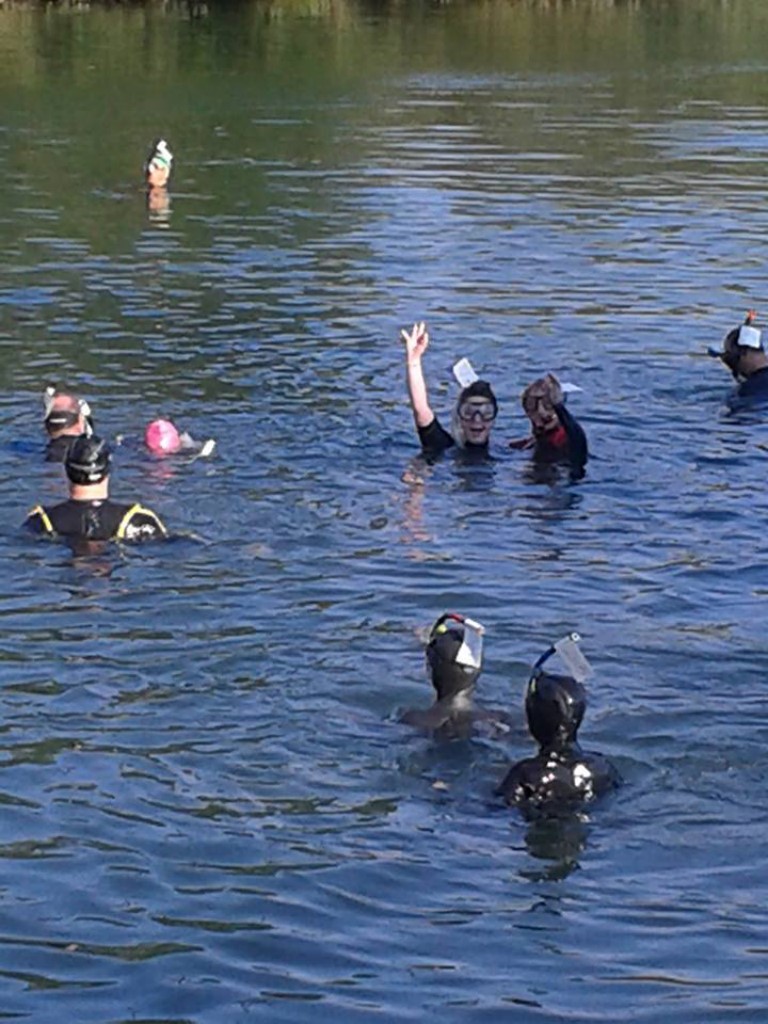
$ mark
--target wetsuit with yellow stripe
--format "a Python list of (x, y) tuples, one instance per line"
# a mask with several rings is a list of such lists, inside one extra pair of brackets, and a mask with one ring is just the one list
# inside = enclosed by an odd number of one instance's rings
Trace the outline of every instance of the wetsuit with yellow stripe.
[(138, 541), (167, 538), (168, 533), (163, 523), (154, 512), (138, 504), (119, 504), (108, 499), (100, 500), (69, 500), (48, 508), (38, 505), (28, 515), (24, 526), (36, 534), (88, 540), (115, 540)]

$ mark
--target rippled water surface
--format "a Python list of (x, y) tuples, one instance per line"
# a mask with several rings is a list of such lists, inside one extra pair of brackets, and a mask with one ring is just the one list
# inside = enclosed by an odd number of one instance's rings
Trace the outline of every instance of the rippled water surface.
[[(544, 3), (200, 9), (0, 12), (0, 229), (4, 516), (0, 539), (5, 586), (0, 602), (0, 1019), (47, 1022), (424, 1021), (763, 1022), (768, 1002), (766, 616), (768, 427), (761, 413), (727, 416), (728, 376), (703, 352), (765, 297), (768, 15), (762, 0), (548, 4)], [(491, 796), (510, 761), (528, 753), (521, 702), (528, 666), (554, 638), (578, 628), (595, 669), (583, 741), (613, 757), (627, 783), (615, 798), (581, 818), (527, 824)], [(141, 497), (182, 536), (172, 544), (74, 558), (66, 547), (29, 540), (18, 527), (30, 505), (63, 494), (60, 468), (43, 464), (40, 390), (53, 379), (91, 398), (101, 432), (121, 437), (112, 489), (117, 498)], [(419, 632), (449, 607), (487, 625), (483, 699), (522, 716), (510, 740), (435, 744), (396, 723), (398, 708), (428, 703)], [(398, 329), (426, 317), (433, 339), (425, 361), (433, 404), (447, 421), (454, 395), (448, 367), (463, 354), (493, 381), (501, 402), (490, 465), (421, 461), (413, 433)], [(593, 455), (583, 482), (541, 479), (505, 441), (526, 431), (518, 396), (527, 381), (549, 369), (584, 388), (570, 403), (588, 432)], [(153, 462), (138, 443), (143, 425), (161, 411), (219, 447), (211, 460)], [(164, 133), (178, 156), (169, 211), (147, 211), (138, 180), (145, 146)]]

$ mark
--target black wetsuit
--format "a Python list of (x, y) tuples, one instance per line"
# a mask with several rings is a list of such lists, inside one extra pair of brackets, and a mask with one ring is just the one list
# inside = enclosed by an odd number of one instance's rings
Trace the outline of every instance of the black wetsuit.
[(60, 436), (49, 440), (45, 450), (45, 461), (50, 462), (59, 462), (64, 463), (71, 447), (74, 443), (81, 435), (60, 435)]
[(121, 504), (108, 500), (69, 500), (52, 507), (37, 506), (29, 514), (24, 525), (34, 533), (73, 539), (104, 541), (112, 539), (135, 541), (162, 539), (168, 536), (166, 528), (154, 512), (137, 504)]
[(736, 410), (748, 407), (752, 405), (760, 405), (768, 402), (768, 367), (763, 367), (741, 382), (728, 400), (728, 404), (731, 409)]
[[(418, 434), (424, 454), (428, 457), (438, 455), (450, 448), (456, 446), (456, 442), (454, 438), (440, 423), (437, 417), (435, 417), (427, 427), (417, 427)], [(488, 443), (478, 445), (467, 442), (462, 450), (468, 452), (484, 455), (488, 454)]]
[(534, 457), (538, 460), (549, 462), (567, 462), (575, 475), (582, 475), (589, 455), (586, 435), (584, 430), (563, 404), (553, 406), (560, 422), (560, 426), (545, 434), (536, 436), (534, 451)]
[(582, 751), (578, 743), (574, 742), (541, 751), (537, 756), (524, 759), (512, 766), (496, 792), (510, 805), (518, 805), (530, 811), (550, 811), (565, 810), (598, 797), (618, 787), (621, 779), (611, 762), (601, 754)]
[(566, 812), (611, 790), (620, 784), (620, 776), (611, 763), (600, 754), (582, 751), (576, 736), (587, 706), (587, 697), (583, 685), (571, 677), (544, 672), (540, 666), (556, 651), (553, 646), (537, 663), (528, 685), (525, 704), (529, 730), (540, 746), (538, 755), (515, 762), (496, 791), (510, 805), (519, 805), (524, 812), (548, 814)]

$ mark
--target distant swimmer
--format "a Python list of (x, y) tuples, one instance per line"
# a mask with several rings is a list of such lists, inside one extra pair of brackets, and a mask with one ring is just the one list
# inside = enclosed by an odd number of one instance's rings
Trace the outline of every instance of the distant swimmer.
[(447, 739), (469, 737), (478, 725), (492, 732), (509, 733), (508, 716), (504, 713), (478, 708), (474, 702), (474, 690), (481, 670), (484, 627), (473, 620), (455, 613), (447, 613), (442, 615), (432, 627), (426, 649), (426, 658), (429, 676), (436, 693), (436, 700), (429, 709), (409, 709), (401, 716), (400, 721)]
[[(527, 688), (525, 707), (530, 733), (539, 744), (539, 755), (521, 760), (512, 766), (496, 792), (509, 805), (516, 805), (527, 812), (548, 814), (571, 810), (618, 787), (621, 781), (619, 774), (610, 761), (601, 754), (583, 751), (578, 743), (577, 734), (587, 706), (586, 693), (582, 682), (570, 676), (548, 673), (543, 670), (544, 663), (555, 653), (567, 654), (569, 641), (572, 645), (579, 638), (574, 634), (549, 648), (535, 664)], [(576, 650), (576, 655), (588, 666), (585, 658)]]
[(93, 432), (93, 419), (90, 407), (86, 401), (68, 392), (58, 391), (50, 384), (43, 393), (44, 419), (44, 427), (49, 439), (46, 448), (46, 461), (55, 462), (64, 462), (68, 452), (75, 439), (83, 435), (88, 436)]
[(153, 142), (144, 164), (144, 174), (147, 187), (151, 189), (167, 187), (170, 179), (173, 161), (173, 155), (165, 139), (159, 138)]
[(95, 436), (76, 438), (69, 451), (64, 465), (69, 482), (69, 500), (51, 507), (36, 506), (29, 514), (25, 522), (25, 527), (34, 533), (76, 541), (104, 541), (112, 539), (131, 541), (140, 541), (166, 538), (168, 533), (164, 525), (155, 513), (139, 504), (120, 504), (109, 500), (109, 476), (111, 465), (111, 455), (107, 442)]
[(159, 138), (152, 145), (144, 164), (144, 175), (146, 187), (146, 198), (147, 208), (153, 220), (163, 223), (169, 219), (170, 211), (170, 198), (168, 188), (173, 165), (173, 155), (165, 139)]
[(159, 457), (176, 454), (181, 452), (190, 453), (196, 456), (205, 457), (209, 455), (214, 451), (216, 443), (213, 439), (209, 439), (204, 442), (199, 442), (194, 439), (186, 432), (180, 432), (171, 420), (161, 418), (153, 421), (147, 425), (144, 435), (145, 444), (151, 453)]
[[(478, 379), (467, 360), (461, 360), (454, 369), (458, 378), (464, 382), (456, 404), (450, 433), (441, 425), (429, 403), (421, 359), (429, 346), (429, 335), (424, 322), (413, 324), (411, 332), (404, 329), (400, 332), (406, 348), (407, 387), (414, 419), (421, 445), (426, 455), (436, 455), (456, 445), (467, 452), (487, 454), (491, 431), (498, 412), (497, 400), (488, 382)], [(458, 368), (463, 365), (464, 375)]]
[(566, 408), (565, 403), (566, 398), (563, 388), (555, 375), (550, 373), (528, 385), (522, 393), (521, 400), (523, 408), (531, 423), (532, 430), (530, 436), (509, 442), (511, 448), (532, 450), (535, 459), (548, 462), (563, 462), (569, 464), (575, 477), (582, 477), (589, 453), (586, 435), (582, 427)]
[(744, 323), (727, 334), (721, 350), (709, 348), (708, 354), (721, 360), (731, 373), (738, 386), (729, 400), (729, 405), (734, 409), (768, 401), (768, 358), (763, 345), (761, 332), (754, 324), (757, 315), (753, 309), (746, 314)]

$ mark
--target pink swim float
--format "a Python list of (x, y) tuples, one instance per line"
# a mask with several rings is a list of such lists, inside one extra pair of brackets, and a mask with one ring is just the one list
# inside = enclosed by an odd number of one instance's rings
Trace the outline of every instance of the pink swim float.
[(145, 432), (145, 442), (150, 451), (158, 455), (172, 454), (178, 452), (181, 447), (181, 439), (178, 431), (171, 421), (163, 419), (157, 419), (147, 426)]

